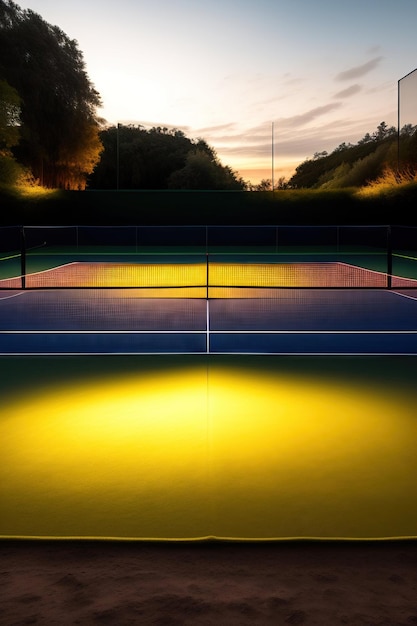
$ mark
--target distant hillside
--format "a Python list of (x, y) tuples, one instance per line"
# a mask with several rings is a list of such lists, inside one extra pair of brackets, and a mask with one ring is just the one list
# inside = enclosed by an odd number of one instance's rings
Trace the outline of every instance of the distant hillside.
[(401, 129), (399, 141), (397, 130), (393, 127), (388, 127), (385, 122), (381, 123), (373, 134), (368, 133), (356, 144), (341, 143), (332, 153), (320, 152), (303, 162), (296, 168), (296, 172), (286, 185), (288, 188), (295, 189), (307, 188), (325, 190), (331, 190), (352, 187), (363, 187), (383, 177), (386, 171), (397, 172), (402, 178), (406, 177), (411, 181), (417, 174), (417, 126), (408, 125)]

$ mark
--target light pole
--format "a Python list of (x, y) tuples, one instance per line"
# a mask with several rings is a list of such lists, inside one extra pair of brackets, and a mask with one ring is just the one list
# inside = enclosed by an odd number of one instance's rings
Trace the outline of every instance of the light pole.
[(271, 137), (271, 170), (272, 188), (272, 192), (274, 192), (274, 122), (272, 122)]
[(116, 145), (116, 159), (117, 163), (116, 164), (116, 189), (119, 190), (119, 177), (120, 157), (120, 148), (119, 129), (120, 125), (121, 124), (117, 123)]

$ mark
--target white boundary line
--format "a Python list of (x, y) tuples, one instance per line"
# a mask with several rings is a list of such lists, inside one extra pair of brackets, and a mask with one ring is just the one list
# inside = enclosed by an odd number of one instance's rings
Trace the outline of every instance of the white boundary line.
[(339, 334), (343, 335), (347, 334), (360, 335), (370, 335), (385, 334), (389, 335), (394, 334), (417, 334), (417, 330), (241, 330), (243, 331), (235, 330), (212, 330), (210, 334), (228, 334), (232, 335), (237, 334), (250, 334), (256, 335), (260, 334), (281, 335), (330, 335)]
[(235, 356), (296, 356), (324, 356), (322, 357), (331, 356), (367, 356), (371, 357), (388, 356), (405, 356), (416, 357), (417, 354), (413, 352), (268, 352), (225, 352), (216, 351), (209, 353), (212, 355)]
[(23, 291), (19, 291), (21, 292), (17, 293), (3, 297), (0, 297), (0, 301), (1, 301), (13, 298), (19, 296), (23, 295), (27, 292)]
[(402, 293), (395, 291), (391, 290), (387, 292), (394, 294), (392, 295), (394, 295), (408, 299), (415, 301), (417, 301), (417, 297)]
[(217, 335), (221, 334), (232, 335), (316, 335), (410, 335), (417, 334), (417, 330), (329, 330), (209, 330), (203, 328), (196, 330), (46, 330), (0, 330), (0, 335), (51, 335), (57, 334), (72, 335), (111, 335), (124, 334), (129, 335), (164, 334), (179, 335), (188, 334), (209, 335), (213, 334)]
[(378, 357), (388, 356), (417, 357), (417, 354), (412, 352), (229, 352), (211, 351), (208, 353), (203, 350), (198, 352), (178, 352), (174, 351), (156, 352), (138, 352), (134, 351), (128, 352), (124, 351), (114, 352), (17, 352), (0, 352), (0, 357), (19, 356), (54, 356), (58, 357), (65, 356), (151, 356), (207, 356), (213, 357), (218, 356), (261, 356), (265, 357), (284, 356), (291, 356), (296, 357), (303, 356), (326, 357), (331, 356), (335, 357), (342, 356)]
[(204, 328), (197, 330), (121, 330), (0, 330), (0, 335), (28, 335), (52, 335), (56, 334), (73, 335), (111, 335), (124, 334), (129, 335), (152, 334), (150, 335), (159, 334), (179, 335), (188, 334), (195, 334), (202, 335), (206, 334), (206, 329)]
[(377, 274), (386, 278), (387, 274), (383, 272), (377, 270), (373, 270), (365, 267), (357, 266), (351, 263), (347, 263), (343, 261), (335, 261), (331, 262), (326, 262), (324, 263), (331, 264), (341, 265), (352, 268), (356, 270), (361, 273), (372, 273)]
[(210, 323), (209, 302), (209, 298), (207, 298), (206, 303), (206, 352), (209, 353), (210, 351)]
[[(60, 269), (71, 265), (76, 265), (81, 263), (78, 261), (74, 261), (72, 262), (65, 263), (55, 267), (49, 268), (44, 270), (40, 270), (36, 272), (32, 272), (25, 275), (26, 279), (40, 274), (44, 274), (48, 272), (60, 270)], [(59, 289), (59, 287), (56, 288)]]

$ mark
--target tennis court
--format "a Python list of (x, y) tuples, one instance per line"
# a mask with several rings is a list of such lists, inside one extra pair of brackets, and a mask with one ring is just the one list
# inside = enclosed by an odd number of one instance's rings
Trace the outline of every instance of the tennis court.
[(416, 536), (417, 508), (413, 494), (417, 471), (416, 450), (417, 262), (415, 229), (403, 227), (265, 227), (131, 227), (115, 228), (75, 227), (33, 227), (0, 229), (0, 351), (2, 414), (0, 430), (3, 450), (0, 536), (189, 539), (211, 536), (241, 539), (280, 539), (302, 537), (359, 539)]
[(115, 228), (73, 227), (32, 227), (4, 229), (0, 285), (0, 329), (3, 354), (55, 353), (169, 353), (376, 354), (414, 354), (417, 347), (417, 258), (414, 229), (382, 227), (122, 227)]

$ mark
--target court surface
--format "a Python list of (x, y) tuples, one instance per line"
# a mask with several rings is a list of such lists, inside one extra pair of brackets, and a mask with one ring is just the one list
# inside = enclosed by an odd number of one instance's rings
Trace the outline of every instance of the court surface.
[[(184, 297), (165, 297), (162, 289), (153, 298), (142, 290), (128, 289), (64, 289), (0, 290), (0, 354), (68, 354), (124, 353), (129, 354), (162, 353), (192, 353), (355, 354), (413, 354), (417, 352), (417, 290), (357, 289), (225, 289), (227, 297)], [(222, 288), (212, 290), (218, 296)]]
[(279, 539), (307, 537), (329, 539), (391, 538), (416, 536), (417, 519), (415, 484), (417, 475), (416, 364), (415, 356), (243, 356), (203, 355), (0, 356), (2, 408), (0, 426), (2, 461), (0, 471), (1, 537), (72, 537), (158, 539), (194, 539), (209, 537), (240, 539)]
[(35, 252), (18, 267), (14, 254), (5, 260), (0, 291), (0, 434), (2, 461), (0, 472), (0, 537), (66, 537), (171, 540), (218, 538), (262, 540), (308, 537), (324, 539), (380, 539), (416, 536), (417, 520), (415, 444), (417, 440), (417, 291), (409, 254), (397, 258), (398, 277), (386, 272), (386, 255), (377, 252), (349, 255), (317, 254), (311, 259), (262, 254), (217, 256), (210, 265), (207, 254), (169, 255), (141, 255), (139, 263), (121, 262), (116, 251), (97, 265), (89, 253), (73, 262), (60, 250), (43, 255), (33, 241)]

